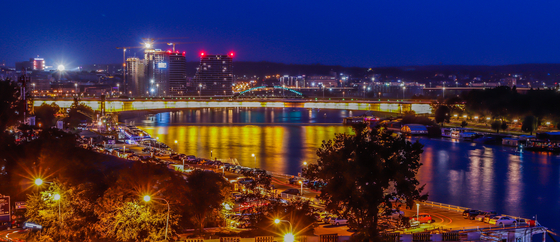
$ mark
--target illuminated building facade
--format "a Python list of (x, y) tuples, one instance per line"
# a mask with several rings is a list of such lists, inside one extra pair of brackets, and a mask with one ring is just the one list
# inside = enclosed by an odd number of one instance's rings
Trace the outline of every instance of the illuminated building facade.
[(127, 76), (126, 80), (125, 89), (126, 95), (133, 96), (142, 96), (146, 94), (147, 88), (148, 83), (146, 83), (145, 72), (145, 65), (144, 60), (137, 58), (127, 58), (126, 71)]
[(172, 96), (182, 96), (186, 95), (186, 85), (187, 81), (186, 68), (186, 64), (185, 53), (181, 54), (177, 52), (175, 53), (170, 53), (169, 58), (169, 88), (168, 94)]
[(42, 71), (45, 69), (45, 62), (44, 58), (42, 58), (36, 57), (38, 58), (33, 58), (29, 60), (33, 63), (33, 70), (37, 70)]
[(191, 94), (196, 93), (203, 96), (225, 96), (232, 95), (233, 72), (232, 67), (233, 53), (226, 55), (206, 55), (205, 53), (201, 53), (200, 64), (194, 77), (192, 82), (193, 86), (190, 90)]
[(145, 52), (145, 61), (144, 59), (146, 65), (145, 69), (146, 83), (145, 89), (149, 91), (149, 96), (164, 96), (168, 95), (169, 85), (169, 60), (170, 52), (159, 50), (161, 49), (146, 49)]

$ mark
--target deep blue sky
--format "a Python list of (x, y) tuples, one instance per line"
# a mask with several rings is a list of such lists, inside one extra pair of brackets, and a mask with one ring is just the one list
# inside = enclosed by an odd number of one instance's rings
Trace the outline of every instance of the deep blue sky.
[[(488, 0), (453, 1), (447, 0), (436, 1), (428, 0), (316, 1), (308, 0), (286, 1), (233, 1), (229, 0), (195, 1), (123, 1), (113, 0), (81, 1), (12, 0), (1, 2), (0, 26), (0, 61), (5, 60), (8, 66), (13, 66), (15, 62), (39, 55), (47, 59), (47, 66), (57, 62), (73, 65), (96, 63), (122, 63), (122, 51), (114, 48), (118, 46), (137, 46), (143, 37), (191, 37), (187, 41), (202, 41), (202, 44), (178, 46), (179, 51), (187, 51), (188, 59), (195, 60), (201, 50), (211, 53), (224, 53), (235, 51), (237, 60), (268, 61), (291, 63), (316, 63), (363, 67), (444, 64), (494, 65), (524, 63), (560, 63), (560, 19), (558, 15), (560, 1), (524, 0), (493, 1)], [(162, 50), (169, 47), (161, 45)]]

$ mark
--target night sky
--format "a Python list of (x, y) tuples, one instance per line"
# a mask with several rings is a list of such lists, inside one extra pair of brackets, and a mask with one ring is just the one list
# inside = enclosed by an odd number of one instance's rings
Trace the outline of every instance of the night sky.
[[(182, 41), (199, 41), (203, 43), (178, 46), (179, 51), (186, 51), (188, 60), (196, 60), (200, 51), (215, 54), (235, 51), (237, 60), (250, 61), (268, 61), (288, 63), (315, 63), (365, 67), (446, 64), (493, 65), (528, 63), (560, 63), (560, 34), (559, 1), (524, 0), (493, 1), (483, 0), (457, 1), (380, 0), (368, 1), (314, 1), (308, 0), (286, 1), (233, 1), (229, 0), (195, 1), (111, 1), (9, 0), (1, 2), (0, 61), (5, 60), (7, 66), (39, 55), (47, 59), (47, 65), (61, 63), (71, 66), (98, 63), (122, 63), (122, 50), (116, 50), (116, 46), (139, 46), (142, 37), (191, 37)], [(127, 54), (141, 56), (141, 49), (135, 49)], [(171, 49), (165, 45), (158, 45), (163, 50)]]

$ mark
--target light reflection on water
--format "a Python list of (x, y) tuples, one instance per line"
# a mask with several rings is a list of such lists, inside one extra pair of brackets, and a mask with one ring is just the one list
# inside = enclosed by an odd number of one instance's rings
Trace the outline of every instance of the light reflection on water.
[[(243, 165), (251, 167), (260, 167), (271, 171), (294, 174), (300, 171), (304, 160), (311, 163), (316, 161), (316, 150), (324, 140), (333, 139), (335, 133), (351, 132), (351, 128), (340, 125), (341, 119), (351, 113), (343, 110), (279, 109), (202, 109), (160, 114), (150, 118), (141, 117), (134, 120), (138, 126), (182, 153), (206, 157), (214, 156), (220, 158), (236, 158)], [(447, 139), (434, 139), (420, 138), (420, 142), (424, 144), (424, 152), (421, 157), (422, 165), (418, 177), (433, 201), (486, 210), (496, 210), (501, 213), (523, 216), (529, 218), (538, 213), (539, 222), (549, 227), (559, 229), (557, 219), (560, 214), (560, 157), (551, 154), (526, 152), (521, 154), (516, 152), (513, 148), (452, 141)], [(362, 115), (357, 110), (352, 115)], [(174, 147), (174, 140), (179, 142)]]

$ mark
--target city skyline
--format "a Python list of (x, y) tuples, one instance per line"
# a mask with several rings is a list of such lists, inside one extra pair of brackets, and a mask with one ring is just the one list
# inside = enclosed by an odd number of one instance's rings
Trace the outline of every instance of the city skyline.
[[(121, 46), (139, 46), (143, 38), (174, 37), (189, 37), (188, 41), (202, 43), (178, 46), (179, 51), (186, 51), (187, 61), (196, 61), (199, 52), (204, 51), (210, 54), (224, 54), (234, 51), (238, 61), (269, 61), (285, 63), (320, 64), (366, 67), (453, 64), (478, 65), (495, 65), (529, 63), (560, 63), (560, 50), (554, 47), (560, 36), (550, 30), (560, 23), (554, 16), (553, 9), (557, 9), (560, 4), (535, 1), (528, 3), (509, 3), (474, 1), (467, 3), (451, 3), (440, 1), (408, 2), (366, 2), (340, 5), (335, 2), (305, 3), (288, 2), (278, 3), (259, 2), (247, 3), (218, 2), (177, 3), (154, 5), (148, 2), (138, 2), (134, 4), (101, 1), (93, 5), (70, 2), (49, 3), (31, 0), (25, 7), (17, 2), (4, 2), (6, 9), (25, 9), (24, 14), (34, 17), (21, 18), (21, 11), (9, 11), (0, 17), (3, 23), (9, 23), (1, 36), (0, 61), (4, 60), (9, 67), (16, 62), (38, 56), (46, 58), (47, 65), (61, 63), (72, 66), (96, 63), (103, 64), (122, 62), (122, 52), (114, 48)], [(141, 50), (133, 50), (126, 55), (131, 57), (140, 56)], [(151, 10), (157, 17), (146, 17)], [(163, 51), (170, 47), (162, 46)]]

